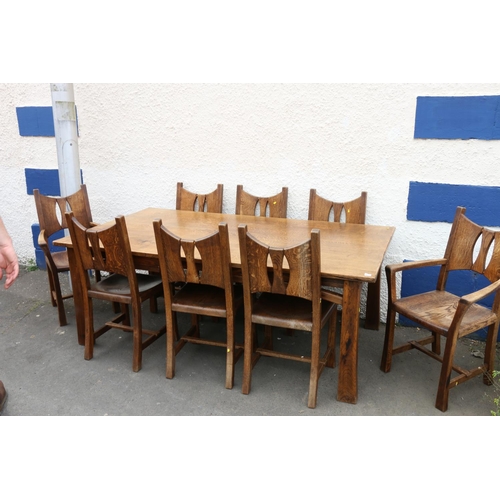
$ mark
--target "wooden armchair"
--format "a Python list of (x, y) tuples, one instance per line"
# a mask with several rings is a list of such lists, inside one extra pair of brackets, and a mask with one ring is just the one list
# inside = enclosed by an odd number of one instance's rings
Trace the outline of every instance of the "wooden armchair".
[(210, 193), (206, 194), (193, 193), (184, 188), (182, 182), (177, 182), (176, 210), (198, 211), (202, 212), (204, 211), (214, 213), (222, 213), (223, 199), (223, 185), (218, 183), (216, 190)]
[[(85, 321), (85, 344), (84, 359), (89, 360), (93, 357), (95, 340), (110, 329), (118, 329), (133, 333), (133, 372), (139, 371), (142, 366), (142, 351), (166, 332), (164, 327), (154, 331), (143, 328), (141, 305), (145, 300), (152, 299), (162, 294), (162, 282), (159, 276), (136, 273), (124, 216), (117, 217), (112, 225), (105, 225), (87, 229), (78, 220), (72, 212), (66, 214), (66, 219), (74, 249), (77, 264), (79, 280), (84, 290), (83, 297), (83, 305)], [(121, 304), (121, 313), (96, 330), (94, 326), (93, 305), (94, 298)], [(92, 269), (110, 274), (97, 282), (91, 284), (88, 271)], [(130, 315), (129, 305), (132, 310), (132, 323)]]
[[(360, 197), (354, 199), (349, 201), (339, 202), (329, 200), (318, 195), (315, 189), (311, 189), (310, 194), (309, 203), (308, 220), (342, 222), (353, 224), (365, 224), (367, 200), (367, 192), (362, 192)], [(365, 318), (365, 327), (369, 329), (373, 329), (378, 330), (380, 322), (380, 299), (381, 271), (379, 270), (376, 281), (368, 284), (367, 295), (367, 304)], [(336, 288), (342, 288), (342, 282), (339, 280), (330, 280), (324, 285)]]
[[(175, 358), (177, 353), (188, 343), (216, 346), (226, 348), (226, 365), (225, 388), (232, 389), (234, 382), (234, 366), (242, 352), (242, 346), (236, 346), (234, 333), (236, 312), (243, 302), (241, 286), (233, 285), (229, 241), (227, 224), (221, 222), (217, 232), (195, 240), (187, 240), (179, 238), (162, 225), (162, 220), (155, 220), (153, 224), (158, 251), (164, 290), (167, 332), (166, 378), (172, 379), (175, 375)], [(226, 341), (218, 341), (201, 336), (199, 321), (200, 315), (226, 319)], [(186, 313), (192, 316), (192, 327), (178, 339), (176, 313)]]
[(67, 224), (64, 215), (68, 210), (72, 211), (80, 223), (87, 228), (93, 225), (86, 185), (82, 184), (79, 191), (67, 197), (53, 197), (40, 194), (38, 189), (33, 190), (40, 227), (38, 243), (44, 254), (46, 263), (51, 301), (52, 305), (58, 309), (59, 322), (60, 326), (66, 325), (67, 321), (63, 301), (73, 296), (72, 294), (62, 295), (59, 277), (59, 273), (70, 271), (67, 250), (54, 252), (50, 251), (49, 242), (55, 233), (67, 228)]
[(281, 192), (271, 197), (261, 197), (255, 196), (243, 190), (243, 185), (237, 185), (236, 204), (236, 215), (259, 215), (263, 217), (267, 216), (274, 217), (286, 218), (287, 214), (288, 187), (283, 187)]
[[(484, 384), (491, 384), (491, 377), (494, 366), (496, 342), (500, 319), (500, 232), (495, 232), (475, 224), (465, 216), (465, 208), (458, 206), (443, 259), (418, 261), (385, 266), (389, 288), (388, 309), (385, 339), (381, 364), (381, 371), (390, 372), (393, 356), (411, 349), (417, 349), (442, 363), (435, 407), (444, 412), (447, 410), (450, 389), (478, 375), (483, 375)], [(398, 299), (396, 295), (396, 274), (409, 269), (418, 269), (428, 266), (440, 266), (440, 272), (435, 290)], [(487, 327), (487, 337), (484, 361), (477, 369), (468, 370), (454, 364), (454, 354), (458, 339)], [(446, 291), (446, 285), (449, 274), (458, 270), (469, 270), (486, 277), (491, 284), (479, 290), (460, 297)], [(430, 332), (429, 336), (406, 342), (394, 348), (395, 317), (398, 313), (417, 323)], [(491, 309), (479, 303), (489, 296), (494, 299)], [(440, 336), (446, 339), (443, 357), (440, 356)], [(459, 374), (451, 379), (452, 370)], [(431, 349), (424, 346), (431, 344)]]
[[(337, 307), (343, 299), (339, 295), (321, 290), (320, 281), (320, 230), (312, 230), (310, 240), (296, 246), (287, 248), (272, 248), (261, 242), (248, 233), (246, 225), (239, 225), (238, 230), (242, 272), (245, 316), (244, 365), (242, 392), (247, 395), (250, 391), (252, 370), (261, 355), (310, 363), (308, 407), (315, 408), (317, 399), (318, 381), (324, 367), (335, 367), (335, 334)], [(311, 332), (311, 351), (301, 354), (280, 352), (273, 349), (273, 327)], [(328, 323), (327, 347), (322, 357), (320, 351), (321, 330)], [(256, 336), (256, 324), (265, 325), (265, 335), (263, 343), (258, 347)], [(272, 272), (268, 267), (268, 262), (272, 262)]]

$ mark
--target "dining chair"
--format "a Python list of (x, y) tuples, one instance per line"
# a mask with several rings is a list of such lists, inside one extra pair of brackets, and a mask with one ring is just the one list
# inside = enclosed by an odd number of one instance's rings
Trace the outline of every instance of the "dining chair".
[[(321, 289), (320, 234), (319, 229), (313, 229), (309, 240), (295, 246), (284, 248), (273, 248), (258, 240), (249, 233), (246, 225), (240, 224), (238, 229), (243, 285), (244, 307), (244, 362), (242, 390), (243, 394), (249, 394), (251, 389), (252, 369), (261, 356), (266, 356), (309, 363), (310, 367), (308, 403), (308, 408), (315, 408), (317, 400), (318, 380), (325, 366), (335, 368), (335, 336), (337, 309), (342, 299), (340, 295)], [(273, 335), (273, 327), (311, 332), (309, 352), (283, 352), (274, 348)], [(328, 322), (328, 330), (325, 353), (321, 357), (321, 330)], [(256, 334), (256, 325), (264, 325), (265, 333), (263, 341), (258, 345)]]
[[(310, 189), (308, 220), (320, 221), (343, 222), (353, 224), (365, 224), (367, 201), (367, 192), (363, 191), (359, 197), (348, 201), (335, 201), (324, 198), (317, 194), (316, 189)], [(370, 323), (378, 329), (379, 322), (378, 317), (373, 319), (370, 315), (370, 311), (380, 311), (381, 270), (379, 270), (375, 283), (368, 283), (367, 290), (367, 304), (365, 322)], [(342, 280), (330, 279), (332, 280), (323, 280), (324, 285), (336, 288), (342, 288)]]
[[(87, 228), (93, 225), (91, 212), (86, 185), (82, 184), (78, 191), (71, 195), (64, 197), (57, 197), (42, 195), (38, 189), (33, 190), (36, 207), (40, 228), (38, 243), (44, 254), (46, 265), (52, 306), (57, 307), (60, 327), (67, 324), (66, 314), (63, 301), (74, 296), (72, 293), (66, 295), (62, 294), (59, 274), (70, 271), (67, 250), (51, 252), (50, 245), (54, 235), (60, 231), (67, 228), (66, 220), (64, 215), (68, 210), (72, 211), (81, 224)], [(101, 278), (97, 272), (96, 279)]]
[(287, 214), (288, 187), (283, 187), (281, 192), (273, 196), (267, 197), (261, 197), (253, 195), (244, 190), (242, 185), (237, 185), (236, 202), (236, 215), (253, 215), (286, 218)]
[[(70, 211), (65, 215), (76, 258), (79, 281), (84, 289), (83, 298), (83, 305), (85, 321), (85, 340), (84, 359), (89, 360), (93, 358), (95, 340), (109, 330), (116, 329), (132, 332), (133, 338), (133, 358), (132, 367), (134, 372), (138, 372), (142, 366), (142, 351), (166, 332), (166, 326), (153, 330), (144, 328), (141, 305), (144, 301), (161, 295), (163, 291), (161, 277), (157, 275), (149, 275), (136, 272), (124, 216), (116, 217), (114, 223), (86, 229)], [(93, 299), (102, 300), (120, 304), (122, 310), (119, 314), (96, 329), (94, 325)], [(91, 268), (108, 274), (98, 282), (91, 283), (88, 272)], [(129, 307), (132, 311), (131, 318)]]
[[(188, 343), (222, 347), (226, 349), (226, 364), (225, 387), (231, 390), (234, 384), (234, 366), (244, 350), (235, 344), (235, 316), (243, 301), (241, 286), (233, 284), (228, 231), (227, 223), (220, 223), (216, 232), (196, 239), (182, 239), (171, 232), (162, 224), (162, 219), (157, 219), (153, 223), (164, 290), (167, 331), (166, 376), (170, 380), (175, 376), (175, 359), (178, 352)], [(201, 315), (226, 319), (226, 332), (225, 341), (201, 336), (199, 316)], [(185, 313), (191, 315), (192, 323), (185, 335), (178, 336), (177, 313)]]
[[(465, 216), (465, 208), (457, 207), (449, 238), (443, 258), (386, 265), (386, 272), (389, 288), (387, 322), (381, 365), (381, 370), (387, 373), (391, 370), (393, 356), (415, 348), (441, 363), (441, 369), (435, 406), (444, 413), (447, 409), (450, 389), (478, 375), (483, 375), (483, 382), (488, 385), (492, 383), (492, 372), (494, 368), (496, 341), (500, 318), (500, 231), (496, 232), (476, 224)], [(396, 280), (398, 274), (408, 270), (417, 270), (431, 266), (440, 266), (435, 290), (404, 297), (398, 299), (396, 293)], [(455, 364), (454, 356), (458, 339), (487, 327), (487, 337), (483, 362), (479, 367), (469, 370)], [(474, 272), (476, 276), (483, 275), (490, 284), (460, 297), (446, 290), (448, 277), (453, 273), (466, 270)], [(424, 328), (419, 338), (402, 343), (394, 348), (395, 324), (396, 314), (402, 315)], [(444, 354), (440, 355), (441, 348), (440, 341), (441, 336), (445, 337)], [(488, 298), (493, 300), (491, 307), (483, 301)], [(452, 370), (459, 374), (451, 379)]]
[(182, 182), (178, 182), (177, 185), (176, 206), (176, 210), (203, 211), (214, 213), (222, 213), (223, 199), (223, 184), (217, 184), (217, 188), (212, 192), (205, 194), (193, 193), (184, 188)]

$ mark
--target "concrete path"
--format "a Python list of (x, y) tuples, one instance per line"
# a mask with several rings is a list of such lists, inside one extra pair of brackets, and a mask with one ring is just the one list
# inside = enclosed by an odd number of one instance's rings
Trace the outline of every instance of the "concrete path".
[[(486, 416), (494, 409), (493, 398), (499, 396), (497, 388), (484, 385), (479, 377), (456, 388), (451, 392), (448, 412), (443, 414), (434, 407), (440, 365), (423, 354), (413, 351), (397, 356), (390, 374), (381, 373), (379, 366), (383, 343), (383, 324), (379, 332), (360, 329), (359, 352), (359, 389), (358, 404), (352, 405), (336, 401), (337, 369), (326, 369), (320, 378), (317, 407), (313, 410), (307, 408), (308, 365), (263, 357), (254, 368), (251, 394), (241, 394), (242, 360), (237, 363), (235, 386), (231, 391), (224, 388), (225, 352), (221, 349), (202, 346), (187, 345), (177, 357), (176, 377), (170, 381), (165, 378), (165, 336), (144, 351), (142, 371), (132, 372), (132, 336), (118, 330), (109, 332), (98, 340), (93, 360), (83, 360), (83, 348), (77, 344), (72, 300), (67, 301), (67, 311), (70, 324), (62, 328), (58, 326), (57, 311), (50, 305), (46, 272), (39, 270), (30, 272), (23, 271), (18, 280), (8, 291), (0, 288), (0, 379), (4, 382), (9, 396), (1, 416), (40, 416), (45, 415), (78, 416), (103, 415), (166, 416), (210, 415), (379, 416), (402, 415), (451, 416), (455, 415)], [(460, 342), (457, 354), (464, 366), (473, 366), (479, 362), (483, 342)], [(300, 348), (301, 339), (307, 334), (296, 332), (293, 337), (282, 336), (277, 342)], [(147, 312), (148, 321), (157, 324), (164, 321), (164, 304), (160, 301), (160, 313), (153, 317)], [(111, 307), (103, 304), (98, 307), (97, 321), (111, 312)], [(220, 329), (224, 325), (207, 319), (203, 328)], [(403, 336), (413, 332), (407, 328), (399, 328), (398, 333)], [(241, 342), (242, 321), (238, 325), (238, 335)]]

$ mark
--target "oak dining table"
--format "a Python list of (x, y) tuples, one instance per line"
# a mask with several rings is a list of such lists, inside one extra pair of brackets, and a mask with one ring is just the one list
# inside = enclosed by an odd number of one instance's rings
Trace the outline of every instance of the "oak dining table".
[[(250, 233), (270, 246), (283, 247), (292, 246), (309, 239), (312, 229), (320, 229), (321, 261), (321, 278), (329, 283), (334, 279), (342, 284), (343, 290), (337, 396), (339, 401), (353, 404), (357, 402), (358, 392), (357, 370), (358, 362), (358, 341), (361, 291), (363, 283), (375, 283), (386, 252), (395, 231), (394, 227), (363, 224), (353, 224), (240, 215), (185, 211), (159, 208), (148, 208), (125, 216), (134, 262), (137, 269), (159, 273), (159, 263), (152, 222), (159, 218), (167, 228), (181, 238), (199, 238), (216, 231), (219, 223), (224, 222), (228, 224), (232, 264), (236, 277), (241, 266), (238, 236), (238, 225), (246, 224)], [(67, 247), (74, 298), (78, 343), (84, 346), (84, 319), (82, 303), (82, 289), (76, 279), (76, 263), (70, 236), (55, 241), (53, 245)], [(100, 226), (110, 225), (115, 221), (111, 221)]]

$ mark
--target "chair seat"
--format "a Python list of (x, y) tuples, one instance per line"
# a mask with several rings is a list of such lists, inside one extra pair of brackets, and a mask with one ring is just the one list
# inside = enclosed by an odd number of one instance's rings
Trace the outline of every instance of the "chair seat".
[[(256, 323), (269, 325), (275, 327), (290, 328), (298, 330), (312, 331), (312, 310), (311, 301), (302, 298), (278, 294), (262, 293), (253, 307), (252, 322)], [(336, 305), (330, 302), (323, 300), (321, 304), (321, 326), (323, 326)], [(293, 318), (293, 326), (291, 326), (291, 318)]]
[[(131, 292), (128, 280), (126, 277), (118, 274), (113, 274), (97, 282), (91, 284), (91, 291), (88, 293), (97, 292), (97, 294), (126, 295), (130, 296)], [(137, 274), (137, 279), (139, 294), (145, 293), (150, 290), (162, 285), (161, 277), (156, 275), (151, 275)]]
[[(226, 304), (225, 291), (221, 288), (215, 286), (199, 284), (187, 283), (174, 296), (172, 302), (172, 309), (177, 312), (182, 312), (192, 314), (206, 315), (220, 317), (226, 317)], [(241, 286), (234, 286), (234, 300), (235, 310), (242, 303), (243, 295)]]
[(51, 253), (52, 259), (56, 266), (57, 267), (58, 271), (69, 271), (69, 262), (68, 255), (67, 251), (61, 251), (59, 252), (53, 252)]
[[(410, 319), (419, 323), (430, 330), (445, 336), (452, 322), (460, 297), (445, 291), (432, 291), (399, 299), (394, 302), (394, 309), (399, 313)], [(487, 308), (474, 303), (468, 310), (463, 319), (459, 331), (459, 337), (465, 336), (496, 322), (496, 315)]]

